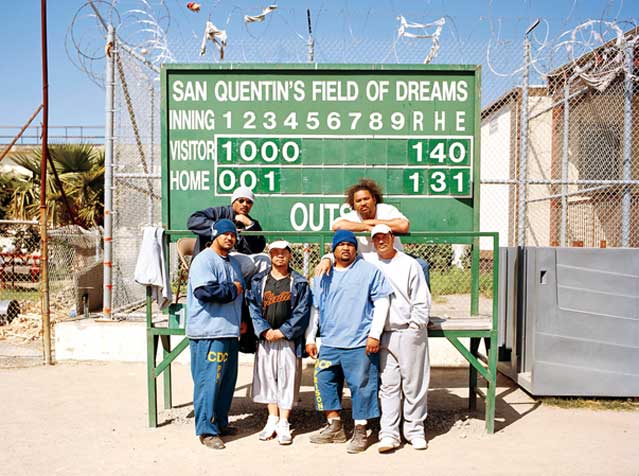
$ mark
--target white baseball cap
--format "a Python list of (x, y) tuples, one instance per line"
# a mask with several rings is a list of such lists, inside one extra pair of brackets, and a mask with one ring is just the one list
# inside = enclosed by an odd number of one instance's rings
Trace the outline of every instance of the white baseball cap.
[(371, 238), (380, 233), (385, 234), (392, 233), (391, 229), (388, 225), (384, 224), (376, 224), (371, 231)]
[(271, 250), (278, 249), (288, 249), (290, 253), (292, 251), (291, 246), (289, 242), (285, 240), (279, 240), (272, 242), (269, 246), (269, 253)]

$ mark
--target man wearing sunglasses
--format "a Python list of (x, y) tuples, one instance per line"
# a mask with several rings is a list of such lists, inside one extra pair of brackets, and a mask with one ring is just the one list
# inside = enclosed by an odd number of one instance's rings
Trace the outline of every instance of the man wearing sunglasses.
[[(258, 221), (249, 215), (255, 200), (253, 192), (248, 187), (239, 187), (233, 192), (230, 205), (224, 206), (211, 207), (194, 213), (189, 217), (187, 224), (188, 229), (198, 235), (193, 253), (193, 258), (202, 250), (206, 248), (207, 243), (211, 241), (210, 231), (212, 224), (222, 219), (229, 219), (234, 222), (238, 230), (255, 231), (261, 231), (262, 229)], [(250, 255), (262, 252), (267, 244), (264, 236), (244, 236), (239, 234), (235, 248), (238, 253)]]

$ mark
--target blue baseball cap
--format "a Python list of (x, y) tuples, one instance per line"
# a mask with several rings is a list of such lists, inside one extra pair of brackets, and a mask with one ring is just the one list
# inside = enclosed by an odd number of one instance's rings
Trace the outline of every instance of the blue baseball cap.
[(353, 232), (346, 230), (339, 230), (335, 232), (332, 242), (332, 246), (331, 249), (334, 253), (336, 247), (343, 242), (347, 242), (353, 244), (357, 250), (358, 244), (357, 239)]
[(227, 219), (222, 219), (213, 223), (211, 227), (211, 236), (213, 240), (219, 235), (231, 232), (237, 237), (237, 230), (235, 224), (231, 220)]

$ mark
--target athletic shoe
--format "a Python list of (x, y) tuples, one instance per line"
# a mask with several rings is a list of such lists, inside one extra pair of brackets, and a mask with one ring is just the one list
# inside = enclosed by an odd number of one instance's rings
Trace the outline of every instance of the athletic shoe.
[(384, 453), (392, 451), (398, 448), (401, 444), (396, 439), (389, 437), (383, 437), (380, 441), (378, 445), (378, 453)]
[(347, 448), (347, 452), (352, 454), (361, 452), (365, 451), (368, 445), (367, 430), (366, 425), (355, 425), (353, 437), (349, 444)]
[(284, 420), (280, 420), (276, 428), (277, 437), (279, 445), (288, 445), (292, 443), (292, 437), (290, 431), (290, 426), (288, 421)]
[(317, 434), (310, 436), (310, 442), (313, 443), (318, 444), (339, 443), (343, 443), (347, 441), (347, 438), (343, 428), (341, 420), (332, 420), (330, 424), (328, 424)]
[(209, 448), (214, 449), (224, 449), (225, 445), (223, 441), (219, 436), (215, 435), (200, 435), (199, 439), (201, 443)]
[(428, 448), (428, 444), (426, 440), (422, 438), (417, 437), (410, 441), (410, 443), (415, 450), (424, 450)]
[(276, 432), (277, 420), (273, 420), (269, 418), (265, 426), (259, 434), (258, 436), (260, 440), (264, 441), (269, 440), (276, 436)]

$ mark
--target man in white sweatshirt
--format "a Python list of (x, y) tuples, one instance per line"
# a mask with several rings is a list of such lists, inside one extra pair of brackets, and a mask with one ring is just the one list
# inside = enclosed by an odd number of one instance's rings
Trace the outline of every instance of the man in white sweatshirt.
[(378, 451), (382, 453), (394, 450), (400, 446), (400, 422), (403, 416), (403, 436), (417, 451), (428, 448), (424, 432), (424, 421), (427, 415), (427, 395), (430, 375), (427, 333), (431, 296), (422, 269), (416, 260), (393, 247), (394, 237), (390, 227), (384, 224), (378, 224), (371, 231), (371, 237), (376, 251), (362, 254), (365, 260), (377, 266), (384, 274), (395, 292), (391, 295), (389, 313), (380, 342), (380, 366), (381, 376), (380, 397), (381, 401), (380, 440)]

